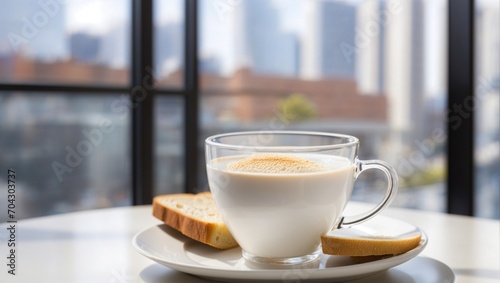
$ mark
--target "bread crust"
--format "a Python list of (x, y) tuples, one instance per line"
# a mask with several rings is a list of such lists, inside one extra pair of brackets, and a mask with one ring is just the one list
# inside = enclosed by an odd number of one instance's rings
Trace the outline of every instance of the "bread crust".
[[(185, 198), (191, 198), (197, 195), (193, 194), (171, 194), (169, 195), (161, 195), (153, 198), (153, 216), (164, 222), (167, 225), (179, 231), (183, 234), (195, 240), (219, 249), (226, 249), (238, 246), (238, 245), (223, 223), (213, 223), (202, 220), (165, 205), (161, 200), (165, 198), (174, 198), (178, 199)], [(216, 241), (219, 237), (226, 238), (226, 241), (218, 242)], [(203, 195), (211, 196), (210, 192), (202, 192)]]
[(412, 235), (406, 238), (395, 238), (391, 239), (383, 238), (340, 237), (328, 235), (323, 235), (321, 238), (323, 254), (359, 257), (372, 256), (384, 256), (401, 254), (413, 249), (419, 245), (421, 238), (421, 233), (416, 235)]

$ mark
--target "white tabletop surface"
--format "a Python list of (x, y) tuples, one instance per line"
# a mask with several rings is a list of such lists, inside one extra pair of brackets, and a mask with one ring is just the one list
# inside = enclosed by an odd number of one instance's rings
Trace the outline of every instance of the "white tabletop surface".
[[(138, 253), (131, 244), (133, 236), (143, 230), (162, 223), (151, 216), (151, 206), (138, 206), (87, 211), (23, 220), (16, 223), (16, 276), (8, 274), (9, 238), (9, 223), (2, 223), (0, 229), (0, 267), (0, 282), (109, 282), (178, 282), (199, 283), (208, 281), (179, 272), (154, 262)], [(404, 209), (389, 208), (381, 214), (404, 221), (419, 227), (427, 234), (429, 241), (424, 251), (417, 257), (406, 263), (406, 269), (411, 268), (411, 261), (431, 262), (436, 260), (448, 266), (453, 270), (457, 283), (472, 282), (500, 282), (500, 221)], [(350, 212), (367, 210), (372, 205), (360, 203), (351, 203), (348, 208)], [(369, 280), (360, 280), (351, 282), (382, 282), (391, 276), (389, 274), (377, 276)], [(421, 282), (416, 277), (407, 282)]]

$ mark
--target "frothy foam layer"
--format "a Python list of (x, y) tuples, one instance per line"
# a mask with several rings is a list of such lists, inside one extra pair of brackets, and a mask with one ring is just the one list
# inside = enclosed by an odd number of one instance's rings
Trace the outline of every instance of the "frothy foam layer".
[(285, 155), (269, 154), (261, 155), (254, 155), (229, 164), (227, 165), (227, 169), (234, 171), (257, 173), (269, 173), (273, 174), (280, 173), (308, 173), (325, 171), (329, 169), (328, 167), (311, 160), (302, 157)]

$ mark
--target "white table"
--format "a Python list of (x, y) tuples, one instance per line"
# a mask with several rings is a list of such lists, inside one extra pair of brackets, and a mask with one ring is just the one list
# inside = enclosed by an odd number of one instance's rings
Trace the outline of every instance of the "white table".
[[(161, 223), (151, 216), (151, 206), (139, 206), (78, 212), (19, 221), (16, 225), (16, 245), (17, 251), (15, 276), (8, 274), (8, 255), (9, 223), (2, 223), (0, 229), (1, 242), (0, 247), (0, 282), (104, 282), (108, 283), (143, 282), (184, 282), (199, 283), (208, 281), (172, 270), (156, 263), (139, 254), (132, 246), (131, 241), (134, 235), (140, 231)], [(429, 242), (426, 248), (417, 258), (427, 258), (439, 261), (451, 267), (456, 277), (456, 282), (500, 282), (500, 221), (487, 220), (483, 219), (403, 209), (391, 208), (383, 212), (384, 215), (411, 223), (421, 228), (428, 236)], [(365, 211), (371, 204), (353, 203), (348, 206), (350, 211)]]

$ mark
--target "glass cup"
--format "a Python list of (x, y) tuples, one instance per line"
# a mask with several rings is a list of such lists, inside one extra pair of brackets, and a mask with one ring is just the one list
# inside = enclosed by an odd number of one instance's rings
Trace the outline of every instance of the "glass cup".
[[(397, 191), (398, 181), (396, 172), (389, 164), (378, 160), (359, 160), (357, 156), (359, 144), (358, 137), (331, 133), (296, 131), (259, 131), (229, 133), (212, 136), (206, 139), (206, 164), (210, 189), (219, 210), (229, 230), (242, 249), (242, 254), (244, 258), (253, 262), (281, 264), (295, 264), (308, 262), (317, 258), (321, 252), (320, 247), (320, 236), (334, 229), (349, 227), (367, 220), (373, 217), (390, 204)], [(350, 198), (355, 180), (363, 172), (369, 169), (379, 169), (387, 176), (387, 190), (384, 198), (374, 209), (356, 216), (343, 217), (342, 213)]]

